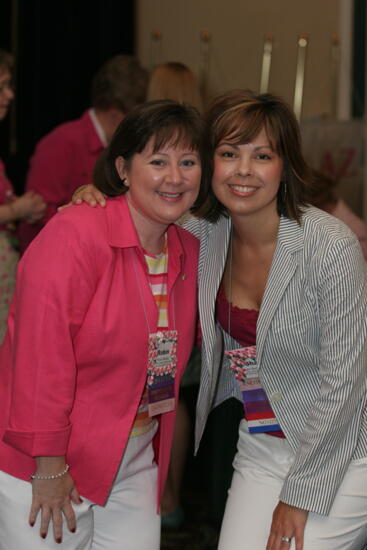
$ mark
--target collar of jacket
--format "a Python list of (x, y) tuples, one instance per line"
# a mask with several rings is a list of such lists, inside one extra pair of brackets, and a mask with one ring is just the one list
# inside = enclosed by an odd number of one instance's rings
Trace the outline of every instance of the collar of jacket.
[[(106, 213), (108, 228), (108, 242), (112, 247), (123, 248), (137, 248), (141, 253), (142, 258), (144, 253), (139, 237), (132, 219), (125, 195), (121, 195), (107, 200)], [(185, 255), (178, 228), (175, 224), (170, 224), (167, 230), (169, 257), (169, 266), (181, 273), (184, 269)]]
[(84, 112), (81, 118), (81, 120), (85, 129), (85, 135), (88, 146), (88, 150), (92, 153), (100, 153), (105, 150), (105, 147), (97, 133), (90, 115), (89, 110)]

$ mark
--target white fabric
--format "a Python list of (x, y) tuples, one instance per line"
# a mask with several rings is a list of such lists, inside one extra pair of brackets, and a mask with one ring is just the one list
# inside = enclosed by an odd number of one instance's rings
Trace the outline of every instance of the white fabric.
[[(234, 460), (234, 473), (224, 516), (218, 550), (265, 550), (270, 529), (272, 516), (286, 475), (294, 459), (294, 454), (286, 440), (264, 434), (251, 434), (247, 432), (246, 421), (241, 421), (237, 455)], [(303, 550), (361, 550), (367, 542), (367, 458), (352, 461), (340, 486), (328, 517), (310, 512), (306, 525)], [(294, 538), (288, 550), (295, 550)]]
[(33, 550), (47, 549), (88, 550), (159, 550), (160, 542), (160, 517), (156, 511), (157, 472), (152, 445), (152, 440), (157, 426), (149, 432), (129, 440), (117, 476), (106, 505), (101, 507), (83, 498), (83, 503), (74, 507), (77, 518), (77, 532), (71, 534), (64, 525), (62, 545), (54, 541), (51, 528), (46, 539), (41, 539), (39, 535), (39, 518), (33, 528), (29, 527), (28, 520), (31, 501), (31, 487), (29, 483), (0, 472), (0, 550), (18, 550), (22, 549)]

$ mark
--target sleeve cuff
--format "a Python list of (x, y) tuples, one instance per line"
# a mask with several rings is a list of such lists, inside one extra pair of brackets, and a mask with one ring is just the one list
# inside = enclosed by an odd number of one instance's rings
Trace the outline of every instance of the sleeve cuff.
[(71, 424), (63, 429), (50, 431), (38, 432), (19, 431), (10, 429), (6, 430), (3, 437), (3, 441), (21, 452), (31, 457), (40, 456), (61, 456), (66, 454), (71, 431)]

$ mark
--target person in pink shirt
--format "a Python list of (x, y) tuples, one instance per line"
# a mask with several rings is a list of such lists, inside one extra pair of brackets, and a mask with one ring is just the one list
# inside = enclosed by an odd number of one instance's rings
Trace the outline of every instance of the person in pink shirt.
[(147, 103), (132, 110), (121, 123), (95, 170), (95, 181), (110, 198), (105, 209), (92, 209), (85, 205), (65, 209), (53, 217), (27, 250), (20, 263), (15, 294), (8, 320), (8, 330), (0, 355), (0, 434), (0, 550), (36, 549), (41, 548), (53, 548), (62, 541), (66, 549), (158, 550), (160, 538), (159, 505), (168, 469), (180, 379), (191, 352), (195, 334), (198, 240), (175, 223), (198, 199), (201, 177), (202, 120), (194, 108), (167, 100)]
[(94, 77), (91, 88), (91, 108), (84, 112), (81, 117), (58, 126), (40, 140), (31, 159), (26, 184), (26, 189), (40, 194), (47, 203), (47, 212), (39, 223), (31, 225), (24, 222), (18, 230), (23, 252), (35, 236), (56, 212), (58, 207), (67, 202), (76, 188), (84, 184), (91, 183), (93, 171), (96, 161), (107, 145), (119, 123), (127, 112), (136, 105), (143, 102), (146, 96), (148, 73), (132, 55), (117, 55), (105, 62)]
[[(19, 197), (15, 195), (12, 185), (6, 175), (4, 164), (0, 158), (0, 345), (4, 336), (9, 305), (14, 288), (16, 268), (19, 256), (17, 251), (13, 245), (15, 224), (20, 220), (26, 220), (28, 224), (33, 224), (43, 216), (46, 206), (41, 196), (33, 191), (28, 192)], [(12, 81), (13, 57), (7, 52), (0, 49), (0, 122), (5, 119), (14, 96)]]

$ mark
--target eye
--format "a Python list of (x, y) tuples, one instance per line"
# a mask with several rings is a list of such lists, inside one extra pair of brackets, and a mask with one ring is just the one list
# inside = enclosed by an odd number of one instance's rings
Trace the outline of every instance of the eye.
[(256, 156), (257, 159), (262, 160), (271, 160), (272, 157), (269, 154), (265, 153), (258, 153)]
[(181, 165), (184, 167), (191, 167), (196, 165), (197, 164), (197, 160), (193, 159), (184, 159), (181, 161)]
[(219, 156), (222, 158), (226, 158), (230, 159), (235, 158), (236, 154), (234, 151), (228, 150), (221, 150), (223, 151), (219, 151)]
[(165, 165), (165, 161), (162, 159), (152, 159), (150, 162), (151, 165), (156, 166), (163, 166)]

